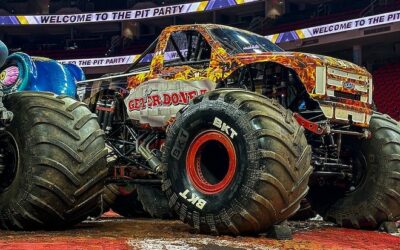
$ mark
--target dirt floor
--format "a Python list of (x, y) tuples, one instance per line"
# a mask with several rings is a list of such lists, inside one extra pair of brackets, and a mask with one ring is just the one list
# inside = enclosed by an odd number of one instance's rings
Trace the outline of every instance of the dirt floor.
[(400, 234), (391, 235), (386, 233), (338, 228), (333, 225), (319, 221), (297, 222), (288, 222), (294, 232), (292, 240), (276, 240), (263, 235), (255, 237), (216, 237), (191, 233), (191, 228), (178, 221), (167, 221), (148, 219), (127, 219), (119, 217), (111, 212), (96, 221), (87, 221), (69, 230), (53, 232), (16, 232), (0, 231), (0, 250), (18, 249), (53, 250), (79, 250), (86, 249), (90, 250), (147, 249), (176, 249), (180, 250), (209, 249), (337, 249), (400, 249)]

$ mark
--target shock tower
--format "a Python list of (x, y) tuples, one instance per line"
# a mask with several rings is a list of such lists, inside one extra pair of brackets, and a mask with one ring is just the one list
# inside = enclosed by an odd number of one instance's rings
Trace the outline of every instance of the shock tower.
[(303, 85), (298, 78), (295, 72), (290, 69), (275, 63), (255, 63), (239, 69), (233, 73), (230, 77), (223, 81), (219, 86), (222, 87), (237, 87), (252, 91), (268, 97), (274, 99), (284, 107), (290, 109), (296, 113), (301, 103), (307, 99), (307, 93)]

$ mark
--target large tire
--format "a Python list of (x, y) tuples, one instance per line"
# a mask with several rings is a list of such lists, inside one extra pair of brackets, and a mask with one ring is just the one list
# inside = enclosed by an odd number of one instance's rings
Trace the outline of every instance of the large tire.
[(160, 187), (157, 187), (149, 185), (136, 185), (138, 195), (138, 199), (141, 203), (144, 209), (151, 217), (159, 219), (170, 219), (175, 218), (174, 214), (170, 207), (169, 207), (167, 198), (162, 191)]
[(138, 194), (136, 188), (127, 193), (118, 191), (120, 192), (119, 193), (112, 204), (110, 206), (111, 209), (115, 212), (124, 217), (129, 218), (145, 218), (149, 217), (149, 214), (143, 209), (143, 205), (141, 203), (138, 199)]
[(304, 134), (304, 130), (295, 120), (292, 113), (281, 106), (275, 101), (251, 92), (235, 89), (218, 89), (196, 98), (185, 108), (178, 113), (175, 123), (168, 129), (163, 158), (163, 188), (169, 200), (169, 204), (176, 212), (181, 220), (191, 225), (197, 231), (203, 233), (236, 235), (263, 232), (273, 225), (283, 221), (298, 210), (301, 200), (307, 194), (309, 177), (312, 171), (310, 164), (311, 151)]
[[(21, 92), (6, 96), (4, 103), (7, 109), (14, 113), (14, 119), (11, 124), (1, 138), (7, 138), (16, 152), (13, 166), (9, 160), (8, 173), (3, 172), (0, 178), (0, 223), (2, 228), (20, 230), (51, 229), (62, 229), (84, 220), (91, 211), (96, 208), (102, 193), (107, 172), (105, 156), (107, 152), (103, 136), (103, 132), (99, 127), (96, 118), (83, 103), (76, 101), (69, 97), (57, 96), (50, 93), (30, 92)], [(5, 179), (11, 180), (7, 183)]]
[(379, 113), (375, 113), (372, 117), (370, 123), (370, 130), (372, 134), (372, 138), (364, 140), (360, 143), (359, 151), (365, 160), (365, 173), (361, 183), (351, 192), (338, 196), (337, 190), (312, 187), (310, 192), (310, 196), (313, 207), (327, 220), (334, 222), (341, 226), (348, 227), (370, 229), (376, 229), (382, 222), (389, 221), (396, 221), (400, 218), (400, 124), (387, 115), (383, 115)]

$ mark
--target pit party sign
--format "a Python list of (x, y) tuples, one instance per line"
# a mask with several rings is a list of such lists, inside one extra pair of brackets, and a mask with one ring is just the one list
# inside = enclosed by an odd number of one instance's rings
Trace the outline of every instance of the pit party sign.
[(37, 25), (50, 24), (54, 25), (87, 23), (102, 22), (123, 21), (136, 20), (169, 16), (199, 12), (210, 11), (230, 7), (232, 7), (248, 3), (261, 1), (259, 0), (212, 0), (208, 1), (202, 1), (198, 2), (174, 5), (151, 8), (123, 11), (92, 13), (86, 13), (62, 15), (41, 15), (19, 16), (0, 16), (0, 25)]
[(400, 10), (397, 11), (386, 13), (354, 19), (338, 22), (317, 26), (295, 30), (280, 33), (267, 36), (269, 40), (275, 43), (289, 42), (309, 38), (321, 36), (343, 32), (354, 30), (367, 28), (382, 25), (400, 22)]

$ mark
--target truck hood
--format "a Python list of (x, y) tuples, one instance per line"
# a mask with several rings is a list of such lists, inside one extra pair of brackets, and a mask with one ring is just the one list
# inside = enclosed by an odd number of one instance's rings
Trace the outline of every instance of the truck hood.
[(330, 66), (336, 68), (342, 69), (346, 71), (363, 75), (370, 76), (370, 73), (366, 69), (348, 61), (332, 57), (315, 54), (306, 53), (298, 52), (265, 52), (263, 53), (243, 53), (235, 55), (238, 60), (244, 64), (259, 62), (268, 61), (280, 62), (286, 66), (293, 68), (293, 67), (307, 69), (305, 68), (316, 66)]
[[(322, 110), (327, 118), (344, 121), (348, 121), (348, 116), (351, 115), (354, 122), (360, 126), (368, 126), (372, 113), (370, 101), (372, 100), (372, 76), (366, 69), (355, 64), (347, 61), (326, 56), (297, 52), (271, 52), (267, 53), (239, 54), (235, 56), (239, 65), (243, 66), (254, 63), (272, 62), (280, 64), (295, 71), (308, 92), (313, 99), (319, 102)], [(344, 87), (344, 83), (350, 83), (354, 87), (350, 89)], [(345, 93), (351, 98), (342, 97), (335, 94), (338, 93)], [(355, 99), (358, 94), (359, 100)]]
[(344, 60), (331, 57), (313, 54), (298, 52), (266, 52), (262, 53), (244, 53), (235, 55), (235, 58), (238, 62), (238, 64), (245, 65), (253, 63), (270, 62), (274, 62), (282, 65), (295, 71), (303, 83), (306, 89), (310, 93), (312, 93), (316, 85), (316, 73), (317, 67), (323, 67), (325, 66), (335, 68), (351, 74), (355, 74), (366, 77), (370, 79), (372, 78), (371, 74), (366, 69), (355, 64)]

